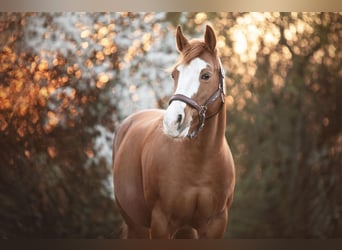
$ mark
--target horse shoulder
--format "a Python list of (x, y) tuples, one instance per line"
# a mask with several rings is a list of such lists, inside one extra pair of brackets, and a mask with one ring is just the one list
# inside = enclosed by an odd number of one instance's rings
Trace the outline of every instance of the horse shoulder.
[(161, 112), (157, 110), (148, 110), (135, 113), (124, 120), (116, 133), (114, 141), (113, 162), (114, 188), (115, 196), (117, 203), (128, 219), (138, 224), (148, 227), (150, 222), (150, 211), (146, 204), (143, 183), (143, 176), (141, 162), (141, 153), (145, 137), (148, 136), (146, 129), (150, 124), (151, 120), (156, 119), (152, 117), (161, 117)]
[(209, 180), (211, 180), (211, 191), (214, 196), (221, 197), (220, 205), (226, 206), (223, 204), (230, 205), (230, 200), (233, 194), (235, 185), (235, 167), (234, 162), (231, 151), (227, 142), (224, 140), (223, 144), (219, 147), (217, 153), (212, 158), (212, 164), (207, 165), (208, 172), (206, 175)]
[(228, 197), (227, 202), (227, 207), (229, 208), (231, 205), (233, 200), (235, 185), (235, 165), (231, 151), (229, 146), (226, 140), (225, 141), (224, 151), (225, 163), (225, 171), (227, 179), (227, 186), (226, 188)]

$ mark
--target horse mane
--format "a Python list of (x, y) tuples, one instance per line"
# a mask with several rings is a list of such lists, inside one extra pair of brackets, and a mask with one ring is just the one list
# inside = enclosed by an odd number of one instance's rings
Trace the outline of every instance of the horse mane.
[[(207, 44), (202, 41), (198, 40), (190, 40), (188, 46), (187, 46), (181, 51), (181, 55), (176, 65), (183, 64), (188, 64), (195, 58), (200, 56), (206, 51), (212, 55), (216, 57), (217, 57), (217, 50), (215, 49), (214, 51), (210, 50)], [(215, 68), (218, 69), (219, 65), (217, 61), (215, 59), (214, 64)]]

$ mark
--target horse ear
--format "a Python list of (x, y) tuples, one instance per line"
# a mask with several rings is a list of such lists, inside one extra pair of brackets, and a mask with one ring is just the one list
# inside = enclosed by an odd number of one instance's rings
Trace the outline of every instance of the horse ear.
[(214, 31), (212, 27), (208, 25), (206, 25), (205, 35), (204, 36), (204, 40), (207, 45), (211, 51), (214, 51), (216, 47), (216, 37)]
[(182, 31), (181, 25), (177, 27), (176, 37), (177, 47), (180, 52), (182, 52), (185, 47), (189, 44), (188, 40), (184, 35)]

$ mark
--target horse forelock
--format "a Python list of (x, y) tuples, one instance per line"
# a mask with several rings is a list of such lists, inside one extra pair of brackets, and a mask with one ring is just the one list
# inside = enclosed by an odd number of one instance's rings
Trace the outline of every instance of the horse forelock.
[(188, 46), (185, 47), (181, 53), (180, 59), (179, 60), (176, 65), (183, 64), (187, 65), (188, 64), (195, 58), (200, 57), (204, 52), (208, 52), (209, 54), (215, 58), (215, 60), (213, 60), (215, 69), (219, 69), (219, 62), (217, 59), (217, 50), (215, 49), (214, 51), (210, 50), (207, 44), (201, 41), (195, 40), (193, 40), (189, 42)]

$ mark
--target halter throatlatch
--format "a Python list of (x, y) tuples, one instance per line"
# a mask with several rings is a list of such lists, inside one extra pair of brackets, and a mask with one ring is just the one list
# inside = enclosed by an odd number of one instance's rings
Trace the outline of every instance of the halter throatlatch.
[[(196, 109), (198, 111), (199, 121), (197, 128), (187, 135), (187, 137), (191, 139), (197, 136), (197, 135), (203, 128), (205, 124), (205, 121), (214, 116), (219, 112), (223, 105), (225, 101), (224, 96), (224, 89), (223, 91), (224, 85), (224, 75), (222, 70), (220, 67), (220, 77), (218, 89), (212, 94), (204, 104), (205, 105), (200, 105), (194, 100), (184, 95), (180, 94), (176, 94), (171, 97), (169, 101), (169, 105), (175, 100), (184, 102), (192, 108)], [(211, 114), (208, 116), (206, 116), (206, 111), (207, 113), (208, 106), (215, 102), (221, 95), (221, 105), (219, 109), (215, 113)]]

